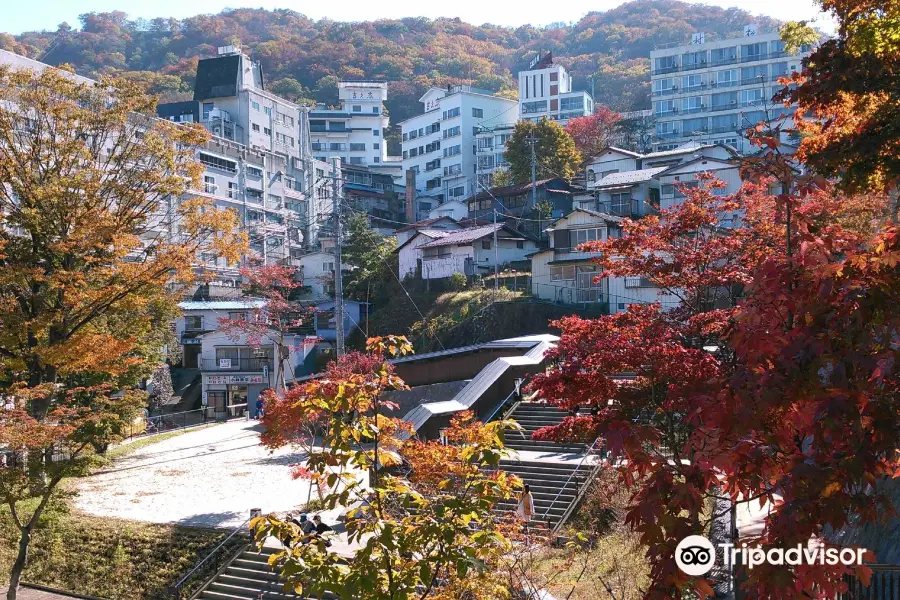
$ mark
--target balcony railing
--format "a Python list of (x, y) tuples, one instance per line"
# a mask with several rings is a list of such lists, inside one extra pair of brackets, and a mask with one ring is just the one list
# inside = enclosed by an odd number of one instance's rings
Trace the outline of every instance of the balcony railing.
[(262, 372), (266, 367), (271, 371), (274, 365), (272, 358), (220, 358), (218, 359), (202, 359), (202, 370), (207, 371), (257, 372)]
[(767, 81), (767, 76), (763, 75), (753, 77), (745, 78), (740, 79), (740, 85), (752, 85), (758, 83), (762, 83)]
[(707, 68), (710, 64), (706, 61), (702, 61), (697, 63), (683, 64), (681, 67), (681, 71), (687, 71), (700, 69)]
[(713, 105), (708, 109), (713, 112), (716, 112), (733, 109), (737, 109), (738, 107), (737, 101), (734, 101), (727, 104)]
[(675, 131), (662, 132), (658, 132), (655, 134), (657, 138), (662, 139), (675, 138), (680, 135), (678, 131), (674, 130)]
[(670, 73), (677, 72), (679, 67), (676, 65), (671, 65), (671, 66), (655, 69), (652, 73), (653, 75)]
[(710, 61), (709, 66), (713, 67), (716, 66), (722, 66), (732, 64), (737, 64), (737, 59), (736, 55), (724, 58), (714, 59)]
[(710, 87), (715, 88), (722, 88), (733, 87), (738, 84), (738, 80), (728, 80), (724, 81), (710, 81)]
[(706, 105), (697, 106), (682, 109), (682, 113), (687, 114), (697, 113), (706, 111)]
[(675, 87), (659, 90), (654, 90), (652, 96), (657, 96), (672, 95), (678, 93), (678, 88), (676, 85)]

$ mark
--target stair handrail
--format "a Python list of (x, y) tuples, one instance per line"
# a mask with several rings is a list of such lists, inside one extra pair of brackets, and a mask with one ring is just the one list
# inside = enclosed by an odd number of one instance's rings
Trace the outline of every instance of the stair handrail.
[[(570, 481), (578, 474), (581, 467), (587, 459), (587, 458), (591, 456), (595, 448), (602, 437), (597, 437), (588, 449), (586, 453), (567, 479), (561, 487), (559, 491), (549, 507), (545, 511), (543, 515), (543, 520), (549, 524), (549, 513), (555, 505), (559, 498), (566, 489)], [(576, 501), (578, 498), (578, 494), (576, 494)], [(595, 469), (599, 467), (599, 463)], [(556, 527), (552, 530), (555, 531)]]
[(198, 572), (201, 567), (214, 556), (218, 554), (219, 550), (223, 548), (228, 541), (240, 532), (245, 530), (248, 524), (253, 517), (249, 517), (237, 527), (210, 552), (193, 567), (185, 576), (169, 589), (169, 594), (176, 600), (181, 600), (182, 596), (182, 589), (194, 574)]
[[(556, 523), (551, 531), (551, 535), (555, 535), (559, 530), (567, 521), (575, 509), (581, 501), (589, 488), (589, 485), (583, 485), (577, 492), (575, 497), (572, 501), (567, 509)], [(602, 465), (602, 461), (597, 461), (593, 468), (588, 475), (587, 481), (593, 481), (596, 477)]]
[[(482, 422), (487, 423), (492, 421), (496, 416), (516, 393), (514, 388), (507, 397), (497, 405), (490, 415)], [(521, 401), (517, 401), (519, 402), (514, 402), (510, 409), (505, 412), (503, 416), (505, 418), (509, 416), (509, 415)]]

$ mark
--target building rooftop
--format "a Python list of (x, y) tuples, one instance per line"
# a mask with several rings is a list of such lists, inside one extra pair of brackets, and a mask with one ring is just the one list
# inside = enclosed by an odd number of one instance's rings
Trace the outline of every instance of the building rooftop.
[(415, 229), (422, 229), (434, 224), (444, 219), (447, 219), (456, 224), (456, 220), (450, 217), (444, 216), (440, 216), (419, 221), (409, 224), (395, 230), (395, 233), (399, 233)]
[(669, 167), (656, 167), (656, 168), (628, 171), (608, 175), (595, 183), (595, 188), (597, 188), (627, 184), (639, 183), (650, 180), (657, 174), (667, 169)]
[(447, 234), (420, 246), (420, 248), (428, 248), (459, 244), (469, 244), (502, 229), (518, 234), (502, 223), (488, 225), (452, 231), (442, 232)]

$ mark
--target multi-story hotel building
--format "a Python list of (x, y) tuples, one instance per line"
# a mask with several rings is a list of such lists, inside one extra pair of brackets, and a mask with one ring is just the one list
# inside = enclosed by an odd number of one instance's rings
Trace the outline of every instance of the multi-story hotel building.
[(421, 216), (446, 200), (466, 198), (477, 191), (476, 166), (477, 147), (475, 138), (481, 130), (507, 124), (514, 124), (518, 118), (518, 103), (466, 85), (458, 85), (447, 89), (431, 88), (419, 99), (423, 106), (423, 113), (400, 123), (402, 134), (402, 159), (404, 172), (412, 169), (415, 174), (415, 184), (417, 201), (416, 216)]
[(387, 98), (387, 84), (383, 82), (361, 82), (339, 82), (338, 87), (340, 107), (335, 109), (326, 109), (324, 105), (318, 106), (310, 112), (310, 131), (312, 152), (316, 159), (329, 162), (332, 157), (340, 158), (343, 164), (370, 166), (382, 164), (387, 155), (383, 135), (384, 129), (388, 127), (389, 120), (384, 111), (384, 103)]
[(589, 93), (582, 91), (573, 91), (571, 77), (564, 66), (554, 63), (552, 53), (548, 52), (545, 56), (538, 55), (527, 70), (519, 72), (519, 110), (522, 119), (536, 122), (543, 118), (558, 121), (564, 126), (569, 119), (594, 114), (594, 101)]
[(729, 144), (740, 152), (751, 152), (750, 145), (743, 136), (745, 131), (763, 121), (771, 122), (786, 121), (794, 111), (772, 101), (773, 95), (783, 87), (777, 79), (801, 68), (801, 60), (808, 52), (808, 47), (795, 54), (788, 54), (778, 32), (762, 33), (752, 24), (745, 28), (745, 37), (706, 42), (702, 33), (693, 34), (690, 44), (657, 49), (651, 52), (651, 73), (653, 113), (656, 122), (652, 148), (657, 151), (675, 148), (688, 141)]
[(478, 189), (472, 192), (477, 193), (495, 186), (492, 177), (496, 171), (508, 168), (509, 164), (505, 159), (506, 143), (515, 131), (515, 124), (505, 124), (500, 126), (484, 128), (479, 131), (476, 136), (476, 182)]

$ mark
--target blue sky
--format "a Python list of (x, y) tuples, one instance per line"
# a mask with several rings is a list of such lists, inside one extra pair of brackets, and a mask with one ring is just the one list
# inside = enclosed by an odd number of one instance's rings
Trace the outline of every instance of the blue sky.
[[(475, 24), (490, 23), (512, 26), (526, 24), (545, 25), (551, 22), (576, 21), (589, 11), (606, 10), (621, 4), (623, 0), (567, 0), (558, 4), (524, 0), (504, 0), (489, 2), (482, 0), (455, 0), (451, 2), (412, 0), (345, 0), (341, 2), (326, 2), (321, 0), (160, 0), (38, 0), (33, 3), (20, 0), (8, 0), (0, 13), (0, 31), (17, 34), (29, 30), (54, 29), (64, 20), (74, 27), (78, 26), (78, 15), (84, 12), (122, 10), (132, 18), (176, 17), (183, 18), (203, 13), (216, 13), (227, 7), (289, 8), (313, 18), (327, 17), (337, 21), (355, 21), (416, 16), (435, 17), (456, 17)], [(748, 10), (786, 20), (817, 19), (816, 24), (827, 31), (834, 30), (829, 18), (820, 13), (812, 0), (707, 0), (707, 3), (725, 7), (737, 5)]]

